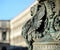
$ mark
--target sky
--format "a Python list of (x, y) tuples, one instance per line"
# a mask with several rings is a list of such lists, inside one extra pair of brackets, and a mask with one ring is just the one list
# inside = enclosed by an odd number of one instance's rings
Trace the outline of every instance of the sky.
[(14, 18), (14, 17), (28, 8), (35, 0), (0, 0), (0, 20), (10, 20)]

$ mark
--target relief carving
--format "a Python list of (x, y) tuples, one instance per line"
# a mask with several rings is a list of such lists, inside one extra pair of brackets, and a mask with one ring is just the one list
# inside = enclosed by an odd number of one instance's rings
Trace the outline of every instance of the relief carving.
[[(25, 25), (23, 26), (23, 28), (22, 28), (22, 34), (24, 38), (25, 38), (27, 43), (28, 43), (29, 46), (29, 50), (33, 50), (33, 45), (32, 44), (33, 44), (33, 42), (35, 42), (35, 41), (40, 41), (40, 42), (49, 41), (49, 40), (51, 41), (50, 39), (54, 39), (54, 40), (60, 40), (59, 38), (60, 38), (60, 34), (59, 33), (57, 34), (57, 31), (60, 31), (60, 16), (59, 16), (59, 13), (56, 13), (56, 11), (53, 10), (55, 9), (55, 3), (54, 0), (38, 0), (38, 4), (35, 5), (31, 8), (31, 16), (34, 16), (32, 18), (26, 22)], [(54, 33), (52, 34), (52, 33)], [(54, 34), (54, 35), (53, 34)], [(57, 36), (56, 36), (57, 35)], [(48, 37), (48, 38), (47, 38)]]

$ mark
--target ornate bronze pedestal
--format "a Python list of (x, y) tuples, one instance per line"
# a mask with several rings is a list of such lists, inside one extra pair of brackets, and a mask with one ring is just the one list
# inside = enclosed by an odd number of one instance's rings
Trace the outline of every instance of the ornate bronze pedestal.
[(38, 0), (38, 4), (34, 5), (31, 9), (31, 16), (34, 16), (28, 21), (27, 22), (22, 29), (22, 33), (23, 37), (27, 40), (26, 41), (29, 45), (28, 49), (31, 50), (60, 50), (60, 11), (56, 12), (58, 11), (54, 9), (56, 9), (55, 1), (57, 0)]

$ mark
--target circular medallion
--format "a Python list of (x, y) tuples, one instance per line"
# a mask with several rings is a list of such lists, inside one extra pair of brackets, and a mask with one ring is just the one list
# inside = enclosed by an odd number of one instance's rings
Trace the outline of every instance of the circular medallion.
[(55, 16), (54, 20), (53, 21), (53, 28), (55, 32), (54, 35), (54, 40), (55, 40), (59, 41), (60, 39), (60, 16)]
[(60, 16), (56, 16), (54, 19), (53, 24), (53, 29), (56, 31), (60, 31)]

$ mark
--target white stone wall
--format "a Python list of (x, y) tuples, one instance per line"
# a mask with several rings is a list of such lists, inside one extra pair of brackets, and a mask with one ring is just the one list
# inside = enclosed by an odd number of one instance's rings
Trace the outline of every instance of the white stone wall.
[[(33, 5), (32, 5), (27, 9), (20, 14), (15, 17), (15, 18), (10, 21), (11, 29), (10, 39), (11, 41), (11, 46), (13, 44), (14, 45), (27, 46), (26, 42), (24, 41), (26, 40), (22, 40), (24, 38), (20, 36), (23, 36), (21, 35), (22, 31), (22, 28), (25, 23), (31, 18), (32, 18), (30, 10), (31, 7), (37, 3), (36, 1)], [(18, 43), (16, 43), (14, 42), (18, 40), (16, 40), (14, 41), (13, 39), (18, 37), (19, 35), (22, 39), (19, 39), (23, 42)]]
[(2, 35), (0, 30), (0, 40), (2, 40), (2, 37), (1, 39)]
[[(22, 31), (22, 27), (26, 22), (27, 21), (31, 18), (29, 11), (28, 14), (24, 15), (21, 19), (17, 18), (20, 20), (15, 22), (15, 20), (12, 25), (11, 23), (11, 34), (10, 39), (12, 39), (11, 42), (11, 44), (15, 45), (26, 46), (27, 46), (25, 42), (25, 40), (19, 39), (19, 40), (23, 41), (18, 43), (18, 41), (17, 43), (14, 41), (17, 41), (17, 38), (16, 40), (13, 41), (13, 39), (19, 37), (17, 36), (23, 36), (21, 35)], [(24, 37), (20, 37), (22, 38)]]

